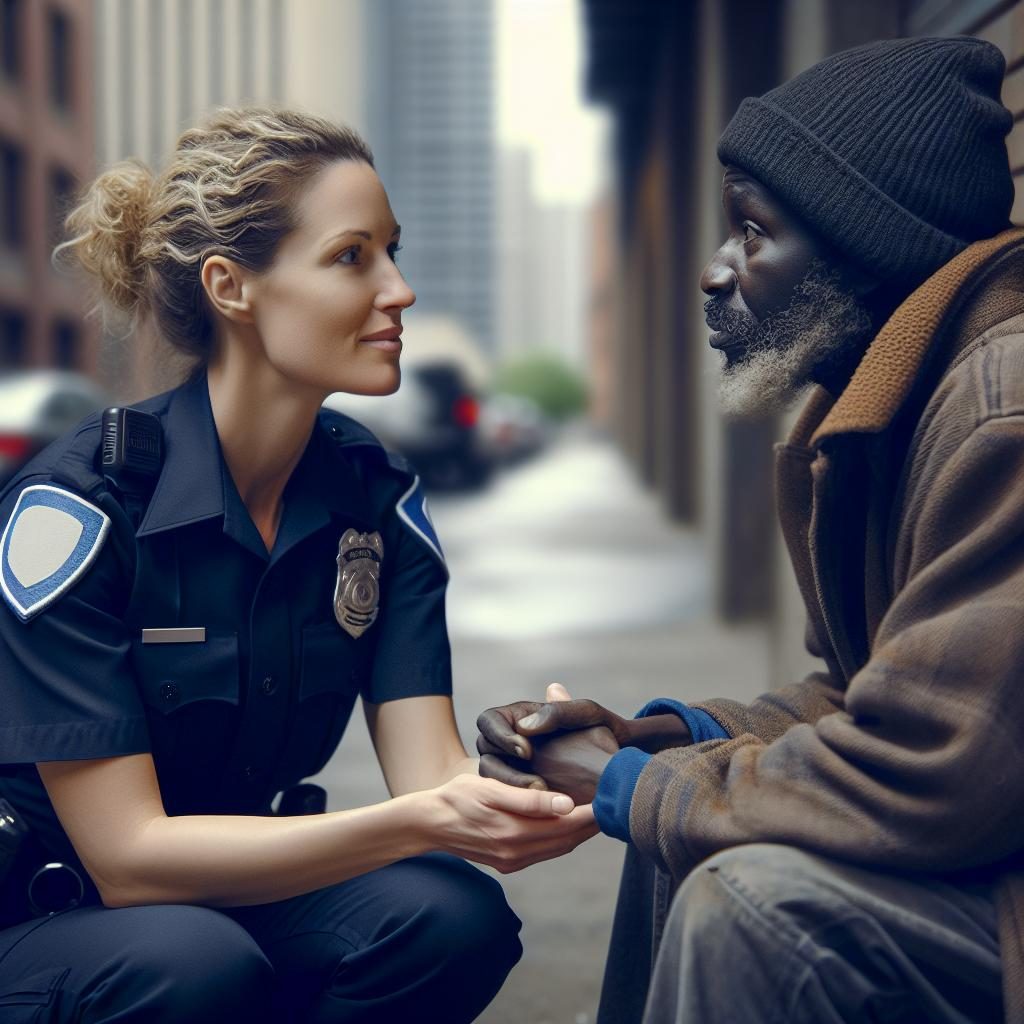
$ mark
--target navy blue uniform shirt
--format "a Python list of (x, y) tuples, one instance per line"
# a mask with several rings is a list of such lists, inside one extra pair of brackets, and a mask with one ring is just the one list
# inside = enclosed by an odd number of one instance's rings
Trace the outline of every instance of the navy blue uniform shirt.
[[(116, 488), (97, 471), (100, 425), (96, 417), (37, 457), (0, 500), (0, 528), (9, 523), (24, 489), (42, 484), (80, 497), (110, 518), (106, 534), (92, 561), (61, 594), (25, 622), (10, 601), (0, 601), (0, 791), (22, 812), (53, 855), (71, 856), (33, 763), (152, 753), (167, 814), (266, 813), (274, 794), (323, 768), (342, 736), (358, 694), (374, 704), (412, 696), (451, 694), (450, 652), (444, 616), (445, 569), (415, 476), (385, 453), (369, 433), (348, 418), (324, 411), (284, 492), (282, 520), (272, 551), (268, 552), (223, 462), (204, 374), (189, 383), (137, 406), (161, 419), (165, 449), (162, 469), (137, 527), (123, 507)], [(379, 616), (360, 637), (349, 636), (334, 616), (339, 539), (349, 529), (381, 535)], [(205, 628), (203, 642), (142, 643), (143, 629)]]

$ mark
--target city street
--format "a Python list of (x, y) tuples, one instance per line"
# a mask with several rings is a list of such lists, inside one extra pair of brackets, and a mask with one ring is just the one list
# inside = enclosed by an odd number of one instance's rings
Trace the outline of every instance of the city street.
[[(687, 700), (716, 693), (744, 699), (766, 688), (766, 638), (760, 630), (726, 630), (709, 618), (707, 607), (707, 572), (697, 536), (665, 522), (653, 498), (641, 490), (611, 445), (582, 431), (569, 434), (536, 460), (502, 474), (488, 490), (476, 494), (437, 497), (432, 513), (450, 565), (449, 623), (453, 647), (458, 721), (468, 748), (472, 746), (475, 718), (482, 708), (516, 699), (542, 697), (547, 682), (562, 681), (574, 696), (589, 696), (622, 713), (631, 713), (654, 695), (671, 695)], [(543, 863), (502, 879), (511, 903), (523, 921), (524, 957), (491, 1007), (479, 1019), (486, 1024), (590, 1024), (595, 1015), (623, 848), (619, 842), (599, 835), (562, 861)], [(363, 804), (387, 797), (361, 717), (357, 712), (341, 748), (323, 774), (332, 809)]]

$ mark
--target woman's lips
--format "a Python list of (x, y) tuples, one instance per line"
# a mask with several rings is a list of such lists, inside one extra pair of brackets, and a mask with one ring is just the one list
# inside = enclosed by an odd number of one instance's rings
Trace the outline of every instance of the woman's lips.
[(402, 327), (395, 327), (377, 332), (360, 339), (361, 343), (380, 350), (395, 353), (400, 352), (402, 348), (401, 336), (402, 332)]

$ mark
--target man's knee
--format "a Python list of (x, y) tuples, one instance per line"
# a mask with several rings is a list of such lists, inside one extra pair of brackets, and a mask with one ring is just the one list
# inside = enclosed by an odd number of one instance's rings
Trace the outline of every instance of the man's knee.
[(118, 916), (111, 924), (125, 936), (123, 951), (110, 965), (109, 975), (92, 986), (92, 1001), (114, 998), (121, 1007), (131, 1008), (126, 1017), (160, 1021), (214, 1022), (229, 1019), (260, 1020), (273, 985), (273, 969), (255, 942), (239, 925), (214, 910), (192, 906), (156, 906), (97, 912)]
[(706, 942), (713, 937), (716, 943), (742, 947), (749, 952), (751, 946), (791, 943), (796, 934), (820, 920), (823, 903), (828, 901), (825, 862), (793, 847), (774, 844), (751, 844), (728, 849), (713, 856), (694, 869), (676, 893), (670, 911), (665, 933)]

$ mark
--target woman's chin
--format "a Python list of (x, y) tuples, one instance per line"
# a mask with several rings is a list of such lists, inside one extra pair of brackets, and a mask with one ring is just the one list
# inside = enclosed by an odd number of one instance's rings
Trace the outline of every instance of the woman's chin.
[(397, 391), (401, 382), (401, 373), (397, 365), (384, 371), (362, 375), (357, 379), (348, 378), (332, 390), (353, 394), (369, 396), (385, 396), (390, 395)]

